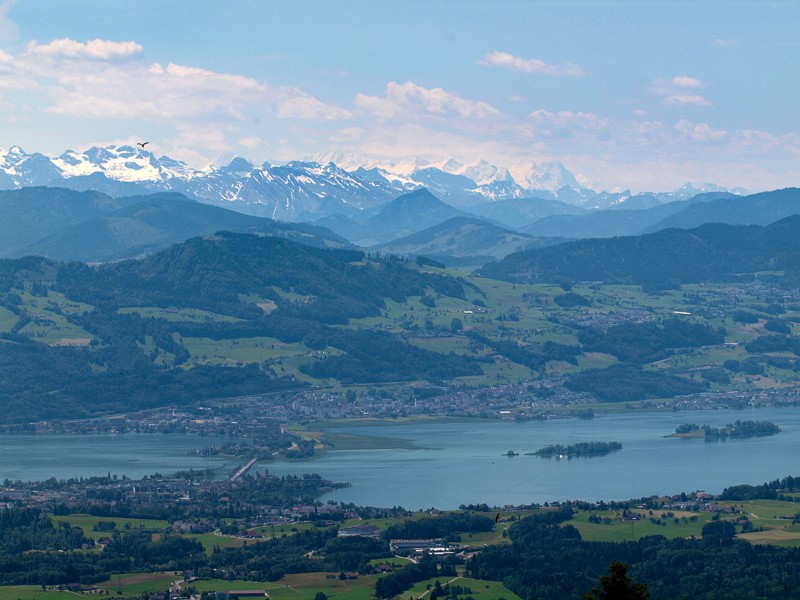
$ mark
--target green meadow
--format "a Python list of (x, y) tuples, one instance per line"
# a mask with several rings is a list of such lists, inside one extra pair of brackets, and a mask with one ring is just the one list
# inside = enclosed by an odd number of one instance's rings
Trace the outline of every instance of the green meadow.
[(440, 577), (423, 581), (414, 585), (411, 590), (397, 596), (395, 600), (404, 600), (409, 595), (415, 598), (428, 597), (422, 595), (435, 586), (437, 579), (442, 587), (447, 583), (464, 587), (468, 587), (472, 590), (470, 594), (476, 600), (522, 600), (520, 597), (507, 588), (501, 582), (479, 580), (466, 577)]
[(127, 531), (137, 529), (143, 529), (156, 532), (162, 532), (171, 526), (167, 521), (159, 520), (130, 518), (110, 517), (102, 517), (80, 514), (73, 514), (71, 515), (57, 515), (51, 516), (51, 520), (55, 526), (63, 522), (74, 528), (76, 527), (81, 528), (86, 536), (96, 540), (102, 537), (110, 537), (114, 531), (97, 531), (94, 529), (100, 521), (117, 523), (115, 530), (123, 534)]

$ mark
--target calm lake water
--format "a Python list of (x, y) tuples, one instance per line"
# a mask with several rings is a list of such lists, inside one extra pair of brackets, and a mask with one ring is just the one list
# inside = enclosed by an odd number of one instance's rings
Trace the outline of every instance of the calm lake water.
[(232, 458), (201, 457), (188, 454), (190, 449), (205, 447), (218, 442), (216, 438), (182, 435), (150, 434), (102, 435), (45, 434), (41, 435), (0, 435), (0, 481), (5, 479), (31, 481), (45, 480), (51, 477), (62, 479), (103, 475), (109, 473), (137, 478), (157, 472), (164, 474), (172, 473), (180, 470), (214, 468), (227, 464), (232, 471), (237, 460)]
[[(335, 481), (351, 483), (351, 487), (335, 491), (323, 498), (376, 506), (402, 505), (407, 508), (454, 508), (463, 503), (516, 504), (570, 499), (609, 500), (704, 490), (717, 494), (725, 487), (741, 483), (757, 483), (790, 475), (800, 475), (800, 409), (770, 409), (624, 414), (599, 416), (592, 420), (559, 420), (523, 423), (503, 422), (452, 422), (336, 429), (344, 432), (410, 439), (421, 449), (333, 451), (311, 461), (264, 464), (274, 475), (316, 472)], [(205, 458), (188, 455), (187, 450), (217, 442), (206, 437), (142, 434), (138, 435), (74, 435), (0, 435), (0, 478), (36, 480), (113, 473), (137, 477), (157, 472), (167, 473), (182, 469), (227, 466), (224, 473), (233, 468), (235, 459)], [(710, 443), (697, 439), (666, 438), (679, 424), (689, 422), (721, 426), (736, 420), (771, 420), (783, 429), (776, 436)], [(556, 460), (523, 455), (550, 444), (572, 444), (584, 441), (619, 441), (623, 450), (601, 457)], [(509, 449), (522, 454), (514, 457), (503, 456)]]
[[(339, 431), (406, 438), (429, 449), (345, 451), (331, 452), (306, 464), (280, 463), (266, 467), (275, 474), (318, 472), (328, 479), (351, 482), (351, 487), (335, 491), (324, 498), (375, 506), (401, 505), (407, 508), (455, 508), (462, 503), (517, 504), (571, 499), (608, 500), (703, 490), (717, 494), (726, 486), (742, 483), (757, 483), (800, 473), (800, 409), (781, 409), (626, 414), (599, 416), (592, 420), (559, 420), (526, 423), (494, 422), (383, 426)], [(701, 439), (664, 438), (683, 422), (722, 426), (736, 420), (771, 420), (783, 429), (776, 436), (708, 443)], [(544, 446), (560, 443), (566, 445), (584, 441), (619, 441), (624, 449), (606, 456), (565, 460), (523, 456)], [(522, 454), (514, 457), (503, 456), (509, 449)]]

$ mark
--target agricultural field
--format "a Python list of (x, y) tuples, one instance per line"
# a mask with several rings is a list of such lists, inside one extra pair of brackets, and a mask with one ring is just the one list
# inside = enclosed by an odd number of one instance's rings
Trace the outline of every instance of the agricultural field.
[(182, 579), (182, 575), (177, 572), (161, 572), (159, 573), (126, 573), (115, 575), (105, 582), (101, 582), (95, 585), (99, 588), (106, 591), (110, 594), (128, 597), (137, 596), (150, 592), (167, 591), (172, 583)]
[(88, 305), (66, 299), (62, 294), (49, 290), (46, 295), (35, 295), (30, 292), (24, 292), (20, 294), (22, 306), (30, 318), (30, 322), (20, 329), (20, 333), (40, 342), (48, 344), (57, 344), (71, 340), (84, 340), (88, 343), (94, 337), (91, 333), (67, 320), (66, 315), (80, 314), (91, 311), (92, 307)]
[[(661, 535), (669, 539), (694, 536), (699, 537), (703, 526), (712, 520), (713, 513), (693, 513), (677, 511), (654, 510), (652, 516), (647, 510), (633, 510), (628, 512), (636, 515), (637, 520), (623, 520), (621, 511), (580, 511), (564, 525), (573, 525), (581, 534), (582, 540), (599, 542), (620, 542), (636, 540), (649, 535)], [(589, 522), (592, 516), (599, 518), (600, 522)], [(674, 516), (661, 517), (665, 512), (672, 512)], [(651, 517), (655, 519), (655, 523), (650, 521)]]
[(465, 595), (470, 595), (477, 600), (522, 600), (520, 597), (507, 588), (501, 582), (479, 580), (461, 576), (447, 578), (437, 578), (424, 581), (414, 585), (411, 590), (397, 596), (395, 600), (403, 600), (409, 595), (415, 598), (423, 598), (427, 597), (426, 592), (434, 587), (438, 581), (443, 588), (448, 583), (471, 589), (470, 593)]
[(76, 593), (65, 591), (60, 591), (50, 588), (43, 590), (41, 585), (21, 585), (19, 586), (0, 586), (0, 600), (76, 600)]
[[(62, 523), (66, 523), (73, 528), (77, 527), (82, 529), (85, 536), (97, 540), (102, 537), (109, 537), (116, 530), (123, 534), (127, 531), (138, 529), (143, 529), (155, 532), (162, 532), (170, 527), (170, 523), (160, 520), (113, 517), (100, 517), (91, 515), (74, 514), (70, 515), (54, 515), (50, 517), (55, 527)], [(116, 526), (114, 530), (101, 531), (96, 529), (100, 522), (114, 522)]]
[(299, 356), (307, 357), (309, 350), (301, 344), (288, 344), (273, 338), (265, 337), (257, 337), (236, 339), (214, 340), (207, 338), (188, 338), (181, 338), (181, 343), (190, 352), (189, 364), (205, 364), (212, 365), (233, 366), (250, 363), (261, 363), (265, 361), (280, 361)]
[(199, 592), (209, 591), (226, 591), (240, 589), (257, 589), (266, 591), (272, 599), (301, 600), (314, 600), (315, 595), (321, 591), (331, 598), (338, 598), (350, 600), (374, 600), (374, 586), (378, 576), (362, 576), (354, 580), (340, 580), (337, 573), (316, 572), (310, 573), (286, 575), (277, 582), (264, 582), (216, 580), (200, 580), (194, 581), (190, 584)]

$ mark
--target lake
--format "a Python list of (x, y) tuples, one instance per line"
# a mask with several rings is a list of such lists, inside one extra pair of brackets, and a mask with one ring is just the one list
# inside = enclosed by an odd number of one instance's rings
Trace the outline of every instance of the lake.
[(232, 471), (237, 462), (235, 458), (204, 457), (187, 454), (191, 449), (205, 447), (219, 442), (218, 438), (184, 435), (162, 434), (126, 434), (122, 435), (88, 434), (44, 434), (36, 435), (6, 434), (0, 436), (0, 482), (4, 479), (30, 481), (46, 480), (51, 477), (62, 479), (103, 475), (110, 473), (138, 478), (158, 472), (166, 475), (180, 470), (214, 468), (227, 464)]
[[(322, 498), (364, 505), (451, 509), (463, 503), (516, 504), (572, 499), (593, 500), (623, 500), (636, 497), (703, 490), (716, 494), (727, 486), (743, 483), (755, 484), (789, 475), (800, 475), (797, 458), (800, 453), (800, 408), (766, 408), (744, 410), (625, 413), (598, 416), (591, 420), (554, 420), (542, 422), (442, 422), (339, 428), (335, 431), (410, 439), (419, 449), (331, 451), (316, 459), (300, 462), (279, 462), (262, 465), (276, 475), (315, 472), (335, 481), (351, 483), (351, 487), (334, 491)], [(192, 468), (227, 466), (223, 473), (232, 469), (237, 459), (191, 456), (187, 450), (219, 442), (207, 437), (160, 434), (131, 434), (123, 435), (0, 435), (0, 478), (38, 480), (53, 476), (63, 478), (111, 473), (133, 477)], [(666, 438), (679, 424), (689, 422), (719, 427), (736, 420), (773, 420), (783, 431), (775, 436), (708, 443), (701, 439)], [(523, 455), (550, 444), (572, 444), (591, 441), (620, 441), (624, 449), (606, 456), (557, 460)], [(509, 449), (521, 454), (513, 457), (503, 456)]]
[[(597, 500), (622, 500), (656, 494), (671, 494), (701, 490), (719, 494), (727, 486), (743, 483), (755, 484), (789, 475), (800, 475), (800, 410), (789, 408), (650, 413), (628, 413), (599, 416), (591, 420), (556, 420), (524, 423), (502, 422), (416, 424), (336, 429), (348, 432), (406, 438), (427, 449), (335, 451), (306, 463), (277, 463), (267, 467), (272, 473), (283, 474), (313, 471), (335, 481), (349, 481), (352, 486), (332, 493), (323, 498), (374, 506), (402, 505), (407, 508), (456, 508), (461, 503), (518, 504), (572, 499)], [(666, 438), (682, 423), (690, 422), (720, 427), (737, 420), (771, 420), (783, 429), (776, 436), (711, 442), (700, 439)], [(619, 441), (624, 449), (606, 456), (558, 460), (523, 455), (553, 443), (566, 445), (591, 441)], [(509, 449), (521, 456), (503, 456)]]

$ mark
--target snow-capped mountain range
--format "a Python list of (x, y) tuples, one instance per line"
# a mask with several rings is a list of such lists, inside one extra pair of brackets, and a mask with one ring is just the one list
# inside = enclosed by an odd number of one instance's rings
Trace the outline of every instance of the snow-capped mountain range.
[[(251, 214), (289, 221), (312, 220), (331, 214), (357, 215), (384, 204), (402, 194), (425, 187), (444, 201), (461, 208), (505, 199), (535, 197), (559, 201), (589, 209), (620, 207), (633, 196), (630, 192), (599, 193), (586, 187), (559, 162), (518, 164), (508, 169), (480, 161), (464, 165), (452, 159), (431, 164), (420, 160), (409, 163), (377, 164), (351, 156), (328, 154), (307, 162), (295, 161), (280, 165), (268, 163), (256, 165), (238, 156), (226, 164), (198, 169), (166, 156), (159, 157), (144, 149), (125, 145), (90, 148), (82, 153), (69, 150), (54, 159), (39, 153), (27, 154), (19, 145), (0, 151), (0, 190), (32, 186), (55, 186), (81, 190), (94, 189), (116, 197), (160, 191), (175, 191), (204, 202)], [(647, 195), (656, 203), (687, 199), (700, 192), (727, 190), (708, 184), (697, 188), (688, 184), (672, 192)]]

